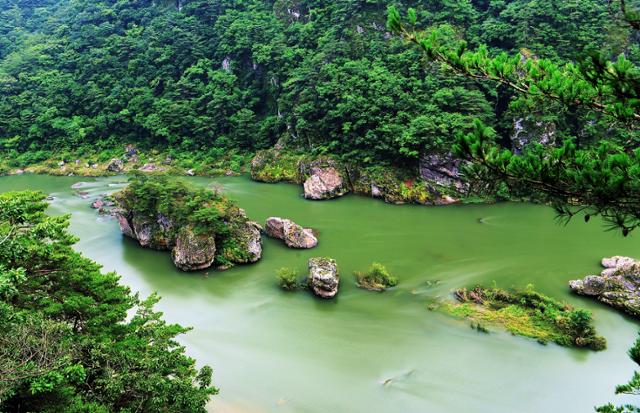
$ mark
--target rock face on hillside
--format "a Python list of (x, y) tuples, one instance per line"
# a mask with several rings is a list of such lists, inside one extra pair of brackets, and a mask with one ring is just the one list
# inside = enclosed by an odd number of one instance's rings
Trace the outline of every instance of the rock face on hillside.
[(510, 137), (514, 153), (521, 153), (524, 148), (531, 143), (538, 143), (545, 146), (553, 145), (556, 140), (556, 125), (551, 122), (546, 122), (533, 119), (533, 118), (526, 117), (514, 119), (513, 128), (513, 135)]
[(636, 317), (640, 316), (640, 262), (630, 257), (614, 256), (614, 257), (602, 259), (602, 265), (605, 269), (598, 275), (589, 275), (580, 280), (574, 280), (569, 283), (571, 289), (578, 294), (594, 297), (600, 301)]
[(444, 154), (426, 154), (420, 158), (419, 168), (421, 177), (427, 182), (446, 187), (454, 187), (461, 190), (465, 186), (461, 178), (460, 167), (461, 161), (455, 158), (452, 153), (446, 153)]
[[(204, 195), (201, 191), (184, 196), (190, 191), (189, 187), (179, 188), (181, 199), (168, 197), (176, 204), (168, 207), (157, 208), (151, 207), (147, 210), (140, 210), (132, 191), (126, 189), (114, 195), (117, 206), (111, 213), (117, 218), (122, 234), (138, 241), (142, 247), (171, 252), (171, 257), (176, 267), (184, 271), (195, 271), (209, 268), (226, 269), (238, 264), (252, 263), (258, 261), (262, 255), (261, 227), (256, 223), (248, 219), (243, 211), (225, 198), (211, 192)], [(199, 214), (212, 214), (206, 221), (194, 221), (190, 218), (197, 214), (185, 210), (184, 199), (198, 197), (203, 203), (197, 210)], [(142, 205), (154, 205), (148, 200), (144, 200)], [(146, 193), (143, 190), (135, 193)]]
[(283, 240), (288, 247), (300, 249), (308, 249), (317, 246), (318, 240), (311, 229), (305, 228), (288, 219), (277, 217), (271, 217), (266, 220), (265, 230), (266, 234), (271, 237)]
[(309, 275), (308, 282), (313, 293), (317, 296), (326, 299), (334, 298), (338, 292), (339, 282), (339, 276), (337, 264), (333, 259), (321, 257), (315, 257), (308, 260)]
[(348, 189), (342, 177), (336, 168), (332, 166), (326, 167), (316, 167), (312, 169), (311, 174), (304, 183), (304, 197), (308, 199), (317, 200), (321, 200), (330, 199), (342, 196), (348, 192)]

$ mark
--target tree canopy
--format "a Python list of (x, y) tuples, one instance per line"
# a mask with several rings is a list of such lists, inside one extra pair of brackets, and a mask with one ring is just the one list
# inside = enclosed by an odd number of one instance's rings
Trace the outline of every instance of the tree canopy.
[(194, 360), (186, 356), (176, 337), (190, 330), (175, 324), (167, 324), (153, 307), (159, 298), (155, 295), (143, 300), (118, 283), (120, 278), (114, 273), (101, 273), (99, 265), (75, 252), (72, 247), (76, 240), (68, 231), (68, 216), (51, 217), (45, 214), (47, 204), (42, 193), (34, 192), (0, 193), (0, 323), (3, 333), (0, 339), (0, 410), (16, 412), (131, 412), (135, 411), (204, 412), (206, 403), (217, 390), (211, 383), (212, 369), (207, 366), (197, 369)]

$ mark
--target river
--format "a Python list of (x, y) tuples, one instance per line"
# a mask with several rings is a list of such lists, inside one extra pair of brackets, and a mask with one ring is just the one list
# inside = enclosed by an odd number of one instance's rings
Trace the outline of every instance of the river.
[[(301, 199), (299, 186), (284, 184), (259, 184), (245, 177), (189, 178), (202, 185), (218, 185), (255, 220), (262, 223), (269, 216), (284, 216), (319, 231), (319, 246), (311, 250), (290, 250), (277, 240), (264, 239), (263, 259), (258, 263), (220, 272), (181, 273), (173, 267), (168, 253), (143, 249), (121, 235), (116, 221), (96, 214), (88, 205), (97, 195), (123, 187), (124, 177), (89, 178), (25, 175), (0, 178), (0, 191), (38, 189), (54, 197), (49, 211), (53, 214), (71, 213), (71, 231), (80, 238), (76, 249), (103, 265), (105, 271), (117, 271), (124, 283), (145, 296), (156, 291), (164, 298), (158, 305), (167, 320), (195, 328), (180, 339), (190, 356), (214, 368), (214, 382), (220, 389), (211, 406), (212, 412), (341, 412), (536, 413), (543, 412), (584, 413), (605, 402), (624, 403), (634, 399), (613, 395), (615, 385), (628, 381), (635, 366), (626, 353), (636, 337), (639, 323), (595, 301), (569, 293), (568, 280), (599, 272), (599, 258), (614, 255), (640, 256), (640, 234), (632, 233), (627, 239), (615, 232), (606, 232), (598, 219), (585, 224), (580, 218), (563, 227), (556, 222), (551, 208), (525, 204), (474, 205), (441, 207), (395, 206), (351, 194), (334, 201), (314, 202)], [(487, 335), (470, 328), (468, 323), (427, 308), (431, 301), (448, 298), (454, 288), (479, 284), (509, 288), (533, 285), (544, 294), (593, 311), (597, 330), (608, 339), (608, 350), (599, 353), (548, 345), (495, 330)], [(278, 288), (274, 272), (281, 267), (294, 267), (304, 274), (309, 256), (330, 256), (337, 260), (342, 276), (338, 299), (323, 302), (306, 292), (287, 293)], [(373, 261), (382, 263), (401, 280), (398, 287), (382, 294), (357, 289), (352, 272), (365, 269)], [(91, 199), (81, 199), (70, 185), (84, 180)]]

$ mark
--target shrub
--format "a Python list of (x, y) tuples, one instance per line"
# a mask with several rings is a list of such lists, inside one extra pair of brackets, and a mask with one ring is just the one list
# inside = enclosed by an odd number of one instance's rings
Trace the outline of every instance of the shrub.
[(280, 288), (287, 291), (292, 291), (297, 289), (301, 286), (298, 282), (298, 275), (296, 270), (291, 268), (284, 267), (277, 270), (276, 275)]
[(391, 275), (383, 264), (373, 262), (366, 272), (355, 272), (358, 287), (374, 291), (383, 291), (390, 287), (396, 286), (398, 282), (397, 278)]

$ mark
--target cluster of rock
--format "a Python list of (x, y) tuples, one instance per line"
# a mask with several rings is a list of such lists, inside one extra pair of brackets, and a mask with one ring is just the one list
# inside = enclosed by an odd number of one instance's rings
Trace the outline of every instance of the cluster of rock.
[(307, 249), (315, 247), (318, 242), (317, 238), (314, 234), (312, 229), (305, 228), (288, 219), (277, 217), (271, 217), (266, 220), (265, 233), (270, 237), (283, 240), (288, 247), (300, 249)]
[(171, 251), (171, 258), (176, 267), (184, 271), (194, 271), (206, 269), (215, 265), (216, 269), (222, 270), (227, 269), (236, 264), (252, 263), (258, 261), (262, 254), (261, 228), (259, 224), (249, 220), (242, 209), (235, 207), (230, 207), (224, 220), (226, 231), (222, 234), (200, 229), (189, 223), (177, 222), (175, 217), (165, 215), (157, 211), (147, 211), (140, 213), (131, 208), (125, 198), (130, 195), (125, 189), (115, 195), (117, 207), (113, 209), (113, 215), (117, 218), (121, 231), (125, 236), (135, 239), (142, 247), (154, 249)]
[(398, 171), (391, 169), (365, 169), (335, 160), (329, 157), (322, 157), (311, 159), (305, 156), (298, 156), (284, 152), (279, 147), (270, 150), (258, 152), (251, 162), (251, 175), (254, 180), (265, 182), (277, 182), (284, 181), (302, 184), (305, 198), (312, 200), (323, 200), (337, 198), (350, 192), (367, 195), (391, 203), (411, 203), (441, 205), (459, 202), (456, 198), (448, 194), (458, 194), (467, 188), (462, 182), (459, 170), (459, 161), (455, 160), (451, 154), (432, 154), (421, 159), (419, 171), (421, 175), (411, 180), (406, 180), (398, 176)]
[(640, 316), (640, 262), (630, 257), (616, 256), (608, 258), (603, 258), (601, 263), (604, 269), (599, 275), (589, 275), (579, 280), (573, 280), (569, 282), (570, 288), (575, 292), (582, 295), (594, 297), (600, 301), (634, 316)]

